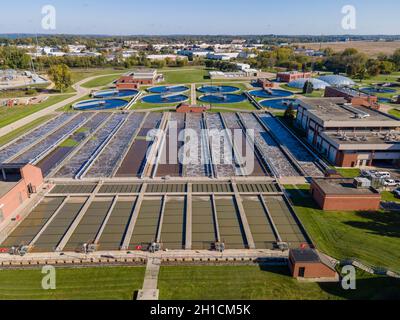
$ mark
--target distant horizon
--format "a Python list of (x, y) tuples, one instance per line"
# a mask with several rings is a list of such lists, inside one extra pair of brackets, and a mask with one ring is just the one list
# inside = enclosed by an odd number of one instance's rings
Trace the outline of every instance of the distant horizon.
[[(101, 0), (71, 0), (67, 2), (60, 0), (21, 0), (17, 2), (2, 2), (2, 18), (0, 22), (0, 32), (4, 34), (23, 33), (86, 35), (130, 36), (134, 35), (151, 36), (186, 35), (263, 35), (276, 34), (292, 36), (301, 35), (396, 35), (400, 29), (400, 21), (397, 16), (400, 11), (400, 2), (396, 0), (354, 0), (350, 3), (346, 0), (339, 0), (324, 2), (317, 0), (306, 0), (299, 2), (284, 0), (277, 2), (261, 0), (253, 0), (250, 4), (239, 0), (204, 0), (200, 2), (183, 3), (177, 0), (142, 2), (123, 0), (111, 1)], [(342, 10), (350, 5), (354, 8), (356, 21), (354, 28), (344, 29), (342, 22), (346, 15)], [(48, 29), (43, 28), (42, 20), (46, 14), (46, 5), (52, 6), (55, 10), (54, 28)]]
[(400, 33), (398, 34), (183, 34), (185, 33), (179, 34), (105, 34), (69, 33), (41, 33), (19, 32), (11, 32), (9, 33), (0, 33), (0, 37), (3, 36), (19, 36), (17, 35), (26, 36), (79, 36), (102, 37), (163, 37), (186, 36), (201, 37), (205, 36), (214, 37), (222, 36), (231, 37), (266, 37), (270, 36), (279, 37), (342, 37), (380, 37), (378, 36), (387, 37), (400, 37)]

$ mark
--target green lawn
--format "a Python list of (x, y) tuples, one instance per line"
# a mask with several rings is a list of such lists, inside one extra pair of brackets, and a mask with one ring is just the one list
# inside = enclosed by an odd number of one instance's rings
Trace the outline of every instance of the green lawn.
[(64, 100), (72, 96), (68, 94), (62, 95), (51, 96), (45, 101), (36, 105), (25, 106), (21, 106), (7, 107), (0, 108), (0, 128), (10, 124), (25, 117), (43, 109), (53, 105)]
[[(105, 86), (109, 84), (120, 77), (118, 76), (121, 75), (126, 72), (121, 72), (119, 75), (117, 74), (103, 76), (89, 81), (81, 85), (85, 88), (90, 88), (101, 87)], [(113, 72), (116, 73), (118, 72)]]
[(199, 82), (203, 82), (209, 81), (211, 80), (207, 79), (208, 73), (208, 71), (204, 69), (192, 69), (187, 68), (180, 70), (181, 69), (165, 70), (167, 71), (160, 70), (159, 72), (163, 74), (165, 79), (164, 83), (173, 84), (194, 83)]
[(400, 213), (388, 212), (336, 212), (319, 210), (310, 195), (308, 190), (309, 186), (296, 186), (302, 190), (299, 190), (287, 185), (287, 189), (295, 205), (295, 209), (297, 214), (305, 226), (313, 241), (320, 250), (338, 259), (352, 258), (356, 258), (365, 263), (378, 267), (385, 267), (400, 272)]
[(122, 69), (124, 70), (119, 69), (109, 68), (103, 68), (99, 69), (72, 69), (72, 83), (76, 83), (82, 80), (90, 77), (104, 75), (118, 73), (122, 74), (127, 72), (130, 70), (126, 69)]
[(84, 96), (76, 100), (75, 100), (70, 104), (68, 104), (61, 108), (56, 111), (58, 111), (62, 112), (63, 110), (63, 112), (74, 111), (74, 109), (72, 109), (72, 105), (73, 105), (78, 102), (80, 101), (87, 100), (91, 99), (90, 95), (85, 95), (87, 96)]
[(345, 178), (352, 178), (359, 177), (361, 174), (361, 170), (357, 168), (352, 169), (354, 168), (349, 169), (345, 168), (336, 168), (336, 167), (332, 169), (336, 170), (339, 173)]
[(43, 299), (62, 300), (103, 299), (112, 300), (122, 299), (129, 300), (133, 299), (134, 292), (142, 287), (145, 269), (144, 267), (112, 267), (104, 268), (84, 268), (56, 269), (56, 290), (43, 290), (41, 286), (43, 275), (40, 269), (28, 270), (0, 270), (0, 299), (36, 300)]
[(5, 135), (0, 137), (0, 146), (1, 146), (15, 139), (20, 136), (36, 127), (53, 117), (52, 115), (47, 115), (33, 121), (28, 124)]
[(382, 199), (383, 201), (390, 202), (400, 202), (400, 199), (396, 197), (393, 193), (394, 192), (387, 191), (383, 191), (382, 193), (381, 191)]
[(78, 145), (79, 143), (73, 139), (71, 138), (69, 138), (65, 140), (58, 146), (61, 147), (74, 147)]
[(396, 109), (398, 108), (394, 108), (390, 110), (389, 111), (388, 113), (399, 118), (400, 118), (400, 110)]
[(175, 299), (180, 300), (190, 299), (209, 300), (240, 300), (244, 299), (259, 300), (311, 300), (364, 299), (381, 299), (391, 297), (400, 297), (398, 288), (400, 281), (381, 277), (375, 277), (359, 272), (357, 279), (357, 291), (343, 291), (338, 283), (329, 283), (321, 284), (300, 282), (290, 277), (288, 267), (230, 266), (207, 266), (169, 267), (161, 267), (158, 284), (161, 300)]

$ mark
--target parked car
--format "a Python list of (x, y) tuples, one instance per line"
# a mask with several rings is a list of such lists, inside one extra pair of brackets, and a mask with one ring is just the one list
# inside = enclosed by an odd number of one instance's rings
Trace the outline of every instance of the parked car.
[(389, 187), (394, 187), (398, 186), (398, 185), (395, 180), (391, 179), (386, 179), (384, 182), (384, 186)]
[(389, 179), (391, 178), (391, 174), (389, 172), (379, 171), (381, 172), (376, 172), (375, 175), (376, 176), (380, 178)]
[(369, 178), (367, 177), (373, 177), (375, 175), (376, 171), (372, 170), (362, 170), (361, 172), (361, 176)]
[(393, 191), (394, 195), (398, 198), (400, 198), (400, 188), (398, 188)]

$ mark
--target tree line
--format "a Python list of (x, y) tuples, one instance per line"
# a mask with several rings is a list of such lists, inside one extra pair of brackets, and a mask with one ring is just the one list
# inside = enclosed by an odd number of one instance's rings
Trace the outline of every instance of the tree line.
[(294, 49), (290, 47), (276, 47), (271, 50), (260, 52), (257, 58), (251, 58), (246, 61), (254, 68), (262, 69), (281, 68), (291, 70), (314, 71), (326, 71), (336, 73), (344, 73), (351, 77), (357, 78), (361, 80), (368, 77), (373, 77), (382, 74), (389, 74), (396, 71), (400, 71), (400, 49), (398, 49), (391, 55), (386, 55), (382, 54), (375, 58), (370, 58), (365, 54), (353, 48), (348, 48), (341, 52), (334, 53), (330, 48), (324, 49), (324, 57), (313, 57), (295, 53)]

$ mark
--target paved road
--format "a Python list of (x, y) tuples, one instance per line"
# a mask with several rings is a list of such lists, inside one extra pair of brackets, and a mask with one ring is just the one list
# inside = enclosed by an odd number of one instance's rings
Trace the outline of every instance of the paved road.
[[(104, 75), (95, 76), (83, 79), (72, 86), (76, 92), (69, 98), (32, 114), (10, 124), (0, 129), (0, 137), (11, 132), (32, 122), (37, 119), (52, 113), (53, 112), (89, 94), (94, 88), (87, 89), (81, 86), (82, 84), (97, 78), (104, 77)], [(120, 75), (119, 73), (115, 75)]]
[(196, 87), (196, 84), (191, 84), (191, 104), (194, 105), (197, 103)]

